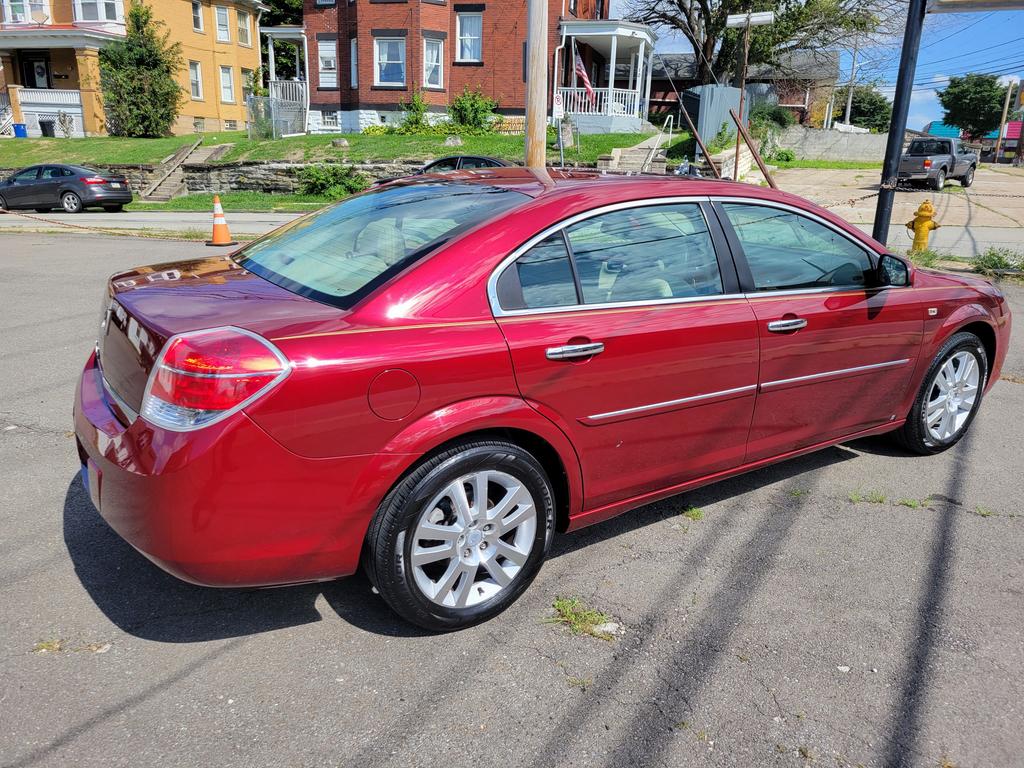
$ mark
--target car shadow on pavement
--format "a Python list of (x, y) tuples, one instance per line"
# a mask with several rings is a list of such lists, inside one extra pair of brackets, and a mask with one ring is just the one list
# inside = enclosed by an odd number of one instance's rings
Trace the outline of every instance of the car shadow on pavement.
[(63, 515), (65, 543), (79, 580), (99, 609), (122, 631), (141, 638), (167, 643), (191, 643), (244, 636), (321, 621), (322, 616), (315, 604), (321, 592), (342, 619), (366, 631), (385, 635), (418, 636), (423, 632), (397, 619), (380, 598), (373, 595), (365, 578), (360, 575), (330, 583), (300, 585), (277, 589), (216, 589), (192, 585), (162, 571), (122, 539), (98, 514), (77, 474), (66, 491)]
[[(189, 643), (245, 636), (319, 621), (323, 618), (315, 603), (321, 593), (332, 610), (345, 622), (370, 633), (401, 637), (415, 637), (429, 634), (399, 619), (373, 591), (363, 574), (330, 582), (273, 589), (215, 589), (188, 584), (161, 570), (128, 544), (100, 517), (90, 500), (78, 474), (68, 485), (63, 511), (65, 543), (79, 580), (99, 609), (122, 631), (144, 639), (172, 643)], [(834, 447), (688, 492), (685, 498), (707, 504), (856, 457), (851, 450)], [(650, 504), (580, 532), (557, 537), (551, 559), (678, 515), (678, 496), (664, 501)]]

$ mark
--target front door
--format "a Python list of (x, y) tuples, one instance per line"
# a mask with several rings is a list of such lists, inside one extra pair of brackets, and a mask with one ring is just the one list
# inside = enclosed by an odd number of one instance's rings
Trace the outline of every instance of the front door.
[(50, 75), (50, 64), (48, 54), (43, 53), (37, 54), (31, 53), (27, 54), (23, 53), (20, 57), (22, 65), (22, 72), (23, 82), (27, 88), (47, 89), (52, 87)]
[(741, 280), (756, 316), (761, 349), (759, 387), (746, 461), (762, 459), (887, 423), (905, 415), (897, 412), (918, 358), (924, 321), (909, 289), (875, 286), (873, 263), (865, 248), (834, 226), (787, 207), (724, 201), (716, 204), (738, 255)]
[(35, 187), (40, 169), (39, 165), (22, 170), (12, 176), (11, 183), (4, 187), (3, 194), (9, 207), (29, 207), (34, 205), (35, 193)]
[(742, 463), (756, 389), (758, 352), (755, 319), (749, 304), (739, 295), (732, 262), (717, 259), (725, 247), (711, 210), (695, 202), (645, 203), (623, 209), (587, 214), (537, 236), (500, 275), (494, 287), (497, 320), (509, 344), (520, 389), (526, 400), (565, 429), (579, 455), (584, 476), (584, 508), (591, 510)]
[(58, 194), (63, 181), (64, 169), (59, 166), (44, 166), (40, 173), (39, 179), (36, 183), (35, 204), (40, 207), (56, 207), (58, 203)]

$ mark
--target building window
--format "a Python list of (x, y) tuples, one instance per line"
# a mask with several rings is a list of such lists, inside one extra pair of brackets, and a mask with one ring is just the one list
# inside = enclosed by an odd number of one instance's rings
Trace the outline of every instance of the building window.
[(201, 117), (193, 118), (193, 130), (197, 133), (201, 133), (205, 131), (205, 118)]
[(242, 91), (243, 102), (248, 104), (248, 99), (254, 95), (255, 79), (255, 71), (250, 69), (243, 68), (239, 71), (241, 72)]
[(350, 41), (350, 88), (358, 88), (358, 49), (357, 38), (353, 37)]
[(201, 64), (197, 61), (189, 61), (189, 73), (191, 97), (194, 100), (203, 100), (203, 94)]
[(123, 4), (121, 0), (75, 0), (74, 7), (76, 20), (87, 21), (102, 21), (117, 22), (123, 20)]
[(569, 0), (569, 11), (573, 16), (577, 16), (578, 8), (578, 0)]
[(337, 69), (337, 45), (335, 40), (319, 40), (318, 48), (319, 86), (322, 88), (334, 88), (338, 87)]
[(194, 32), (203, 32), (204, 28), (203, 19), (203, 10), (202, 3), (197, 0), (193, 0), (191, 4), (192, 8), (192, 19)]
[(251, 45), (250, 14), (237, 9), (236, 13), (238, 37), (239, 44), (249, 46)]
[(20, 23), (43, 22), (50, 17), (49, 0), (3, 0), (4, 21), (8, 23)]
[(229, 11), (227, 7), (215, 7), (216, 23), (216, 38), (218, 42), (231, 42), (229, 20)]
[(462, 62), (482, 62), (482, 13), (458, 13), (457, 18), (457, 33), (458, 47), (456, 60)]
[(424, 69), (423, 80), (425, 87), (443, 89), (443, 41), (438, 39), (424, 39)]
[(376, 66), (374, 84), (380, 86), (404, 86), (405, 78), (406, 42), (404, 38), (375, 38), (374, 42)]
[(321, 126), (324, 128), (337, 128), (339, 124), (337, 111), (325, 111), (321, 111)]
[(235, 99), (233, 73), (232, 67), (228, 66), (220, 66), (220, 79), (221, 101), (227, 103), (234, 103)]

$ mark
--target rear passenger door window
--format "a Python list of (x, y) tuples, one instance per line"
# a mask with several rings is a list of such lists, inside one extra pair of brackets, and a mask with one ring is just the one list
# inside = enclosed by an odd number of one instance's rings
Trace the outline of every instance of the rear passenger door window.
[(534, 246), (503, 271), (497, 282), (496, 288), (500, 305), (504, 310), (538, 309), (576, 305), (578, 299), (573, 269), (563, 234), (559, 231), (549, 236)]
[(602, 214), (571, 226), (566, 231), (579, 276), (584, 303), (591, 304), (657, 300), (718, 295), (723, 293), (723, 283), (711, 236), (699, 204), (683, 203), (630, 208)]
[(762, 205), (741, 203), (723, 203), (722, 207), (742, 247), (755, 290), (762, 291), (832, 288), (864, 289), (869, 283), (873, 267), (866, 251), (844, 235), (810, 218), (791, 211)]

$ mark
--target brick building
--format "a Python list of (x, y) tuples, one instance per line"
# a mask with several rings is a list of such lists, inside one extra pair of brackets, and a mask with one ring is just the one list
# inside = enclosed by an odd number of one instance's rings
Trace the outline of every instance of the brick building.
[[(478, 89), (496, 101), (501, 114), (521, 114), (525, 111), (527, 18), (525, 2), (437, 0), (305, 0), (303, 33), (308, 59), (308, 130), (354, 132), (374, 124), (398, 122), (401, 118), (400, 102), (406, 101), (419, 89), (433, 113), (443, 114), (451, 100), (466, 88)], [(621, 129), (623, 120), (639, 121), (645, 113), (643, 72), (649, 65), (655, 37), (647, 27), (607, 19), (607, 0), (549, 0), (549, 67), (556, 74), (551, 99), (558, 93), (570, 112), (593, 114), (604, 130)], [(573, 65), (573, 52), (578, 50), (595, 83), (606, 82), (605, 90), (581, 99)], [(609, 85), (607, 74), (611, 61), (628, 62), (633, 75), (629, 92)]]

